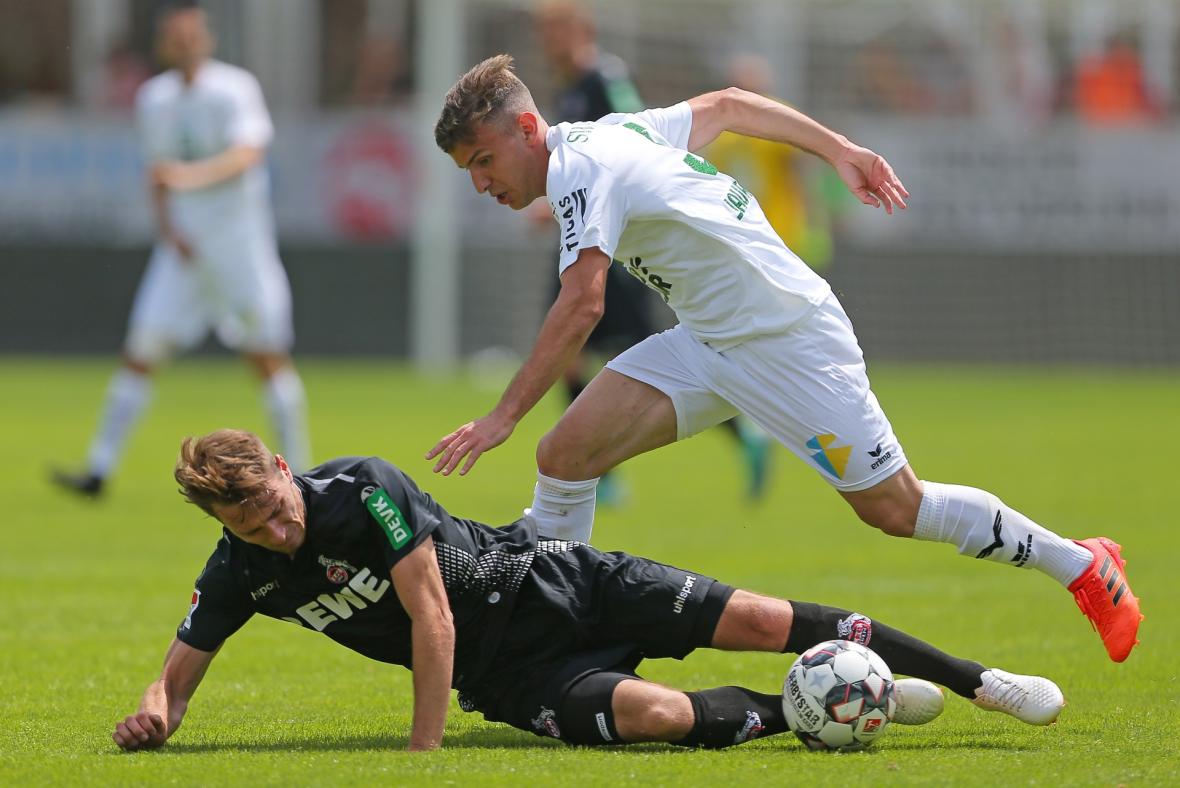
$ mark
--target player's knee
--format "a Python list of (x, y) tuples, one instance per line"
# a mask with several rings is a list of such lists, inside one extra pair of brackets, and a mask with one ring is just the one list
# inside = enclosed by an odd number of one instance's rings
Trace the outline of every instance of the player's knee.
[(577, 481), (587, 477), (583, 473), (579, 451), (555, 429), (546, 434), (539, 442), (536, 452), (537, 471), (546, 476), (567, 481)]
[(642, 705), (629, 706), (622, 715), (616, 714), (615, 721), (621, 736), (628, 741), (674, 741), (683, 738), (691, 728), (693, 720), (691, 704), (682, 692), (668, 691), (655, 698), (650, 699)]
[(914, 532), (917, 512), (900, 502), (889, 499), (882, 499), (859, 505), (853, 504), (854, 509), (861, 520), (865, 523), (891, 536), (904, 537), (911, 537)]

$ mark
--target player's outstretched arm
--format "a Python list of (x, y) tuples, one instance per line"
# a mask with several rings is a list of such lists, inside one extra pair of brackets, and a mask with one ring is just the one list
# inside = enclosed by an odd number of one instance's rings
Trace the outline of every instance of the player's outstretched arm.
[(453, 667), (455, 636), (453, 620), (445, 588), (439, 568), (433, 537), (429, 537), (392, 568), (391, 577), (400, 602), (411, 619), (414, 699), (413, 721), (408, 749), (412, 751), (436, 750), (441, 744), (450, 696)]
[(146, 689), (137, 712), (126, 717), (116, 724), (112, 739), (119, 747), (129, 751), (160, 747), (178, 729), (187, 710), (188, 703), (204, 675), (216, 652), (199, 651), (174, 638), (167, 652), (161, 676)]
[(427, 460), (438, 458), (433, 470), (449, 476), (466, 458), (459, 475), (465, 475), (483, 453), (501, 444), (510, 436), (516, 425), (554, 384), (582, 347), (603, 314), (607, 271), (612, 259), (597, 247), (581, 249), (577, 260), (562, 273), (560, 291), (541, 328), (532, 351), (505, 391), (496, 407), (487, 416), (466, 424), (443, 438), (425, 455)]
[(855, 144), (795, 109), (766, 97), (737, 88), (728, 88), (698, 96), (688, 101), (693, 116), (688, 148), (694, 151), (701, 149), (726, 131), (788, 144), (812, 152), (832, 165), (850, 190), (862, 203), (874, 207), (883, 207), (890, 215), (895, 207), (906, 208), (905, 198), (910, 195), (886, 160), (875, 152)]

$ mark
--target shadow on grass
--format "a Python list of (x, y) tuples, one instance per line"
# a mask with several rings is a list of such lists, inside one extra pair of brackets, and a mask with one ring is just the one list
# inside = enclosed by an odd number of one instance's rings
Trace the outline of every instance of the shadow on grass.
[[(223, 739), (217, 741), (169, 744), (164, 748), (144, 753), (177, 754), (192, 754), (216, 752), (355, 752), (359, 751), (392, 752), (404, 750), (410, 740), (404, 735), (366, 735), (309, 738), (305, 736), (284, 737), (268, 741)], [(656, 743), (601, 747), (571, 747), (552, 739), (517, 734), (513, 731), (478, 730), (456, 733), (445, 738), (443, 749), (551, 750), (555, 749), (620, 751), (682, 753), (692, 753), (691, 749)], [(876, 757), (887, 758), (894, 753), (934, 749), (945, 751), (1029, 751), (1028, 746), (1013, 746), (1004, 742), (981, 740), (963, 740), (933, 744), (928, 741), (890, 740), (887, 745), (852, 753), (814, 753), (787, 737), (777, 736), (762, 740), (748, 750), (762, 752), (777, 748), (785, 755), (797, 755), (809, 757)]]

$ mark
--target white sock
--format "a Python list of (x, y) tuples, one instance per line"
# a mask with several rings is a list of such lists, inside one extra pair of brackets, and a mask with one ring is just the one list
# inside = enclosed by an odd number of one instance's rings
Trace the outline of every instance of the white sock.
[(264, 382), (264, 396), (267, 409), (278, 437), (281, 452), (292, 469), (297, 473), (307, 470), (310, 466), (310, 442), (306, 419), (306, 399), (303, 385), (299, 376), (293, 367), (285, 366)]
[(535, 519), (539, 536), (563, 540), (589, 542), (593, 526), (598, 478), (580, 481), (566, 481), (548, 477), (538, 472), (532, 507), (524, 512)]
[(1091, 565), (1094, 556), (1087, 549), (1044, 528), (1007, 506), (994, 495), (975, 488), (924, 481), (924, 493), (916, 523), (914, 537), (921, 540), (945, 542), (956, 545), (961, 554), (1022, 567), (1039, 569), (1067, 587)]
[(149, 402), (152, 388), (150, 377), (121, 366), (113, 375), (109, 384), (102, 416), (88, 453), (88, 472), (103, 479), (110, 475), (119, 459), (128, 436)]

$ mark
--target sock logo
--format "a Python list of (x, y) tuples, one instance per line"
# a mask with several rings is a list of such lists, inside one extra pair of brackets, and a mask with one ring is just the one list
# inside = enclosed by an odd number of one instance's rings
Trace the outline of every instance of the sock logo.
[(535, 730), (539, 732), (550, 736), (554, 738), (560, 738), (561, 734), (556, 719), (555, 711), (542, 706), (538, 717), (530, 720)]
[(1004, 546), (1004, 542), (1001, 537), (1002, 523), (1002, 517), (1001, 512), (997, 511), (993, 527), (993, 536), (994, 540), (991, 544), (980, 551), (975, 557), (978, 559), (986, 558), (991, 555), (994, 551)]
[(814, 436), (805, 443), (807, 447), (817, 452), (811, 458), (824, 470), (839, 479), (843, 478), (852, 448), (848, 446), (836, 447), (832, 445), (837, 441), (837, 436), (833, 434), (820, 434)]
[(854, 642), (864, 646), (868, 646), (872, 635), (872, 626), (871, 619), (861, 614), (851, 613), (848, 617), (837, 622), (837, 634), (842, 639)]
[(747, 710), (745, 723), (735, 736), (733, 742), (735, 745), (749, 741), (758, 737), (765, 728), (758, 713), (751, 710)]
[(1009, 560), (1018, 568), (1022, 567), (1032, 558), (1032, 546), (1033, 536), (1030, 534), (1026, 536), (1026, 543), (1016, 543), (1016, 554)]

